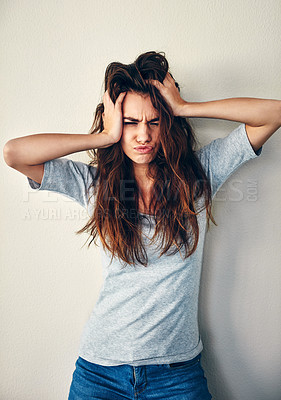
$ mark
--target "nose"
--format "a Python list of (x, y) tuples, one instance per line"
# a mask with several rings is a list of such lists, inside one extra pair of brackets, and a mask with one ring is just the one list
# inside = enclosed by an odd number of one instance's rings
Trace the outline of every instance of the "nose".
[(139, 123), (139, 125), (137, 133), (137, 141), (141, 143), (145, 143), (151, 141), (150, 129), (147, 123), (143, 122), (144, 123)]

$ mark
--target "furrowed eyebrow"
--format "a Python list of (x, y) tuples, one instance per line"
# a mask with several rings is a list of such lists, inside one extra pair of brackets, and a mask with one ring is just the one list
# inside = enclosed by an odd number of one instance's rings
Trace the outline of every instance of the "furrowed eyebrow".
[[(126, 119), (137, 122), (140, 122), (140, 120), (130, 117), (123, 117), (123, 119)], [(154, 122), (159, 121), (159, 117), (158, 117), (156, 118), (155, 118), (147, 122)]]

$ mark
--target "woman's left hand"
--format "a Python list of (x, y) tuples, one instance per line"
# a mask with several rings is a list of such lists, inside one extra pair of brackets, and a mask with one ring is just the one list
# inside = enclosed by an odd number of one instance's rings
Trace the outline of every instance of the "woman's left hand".
[(147, 81), (152, 84), (158, 89), (165, 100), (173, 110), (174, 116), (180, 116), (182, 107), (182, 106), (187, 103), (182, 99), (173, 79), (169, 72), (168, 71), (162, 85), (161, 81), (149, 79)]

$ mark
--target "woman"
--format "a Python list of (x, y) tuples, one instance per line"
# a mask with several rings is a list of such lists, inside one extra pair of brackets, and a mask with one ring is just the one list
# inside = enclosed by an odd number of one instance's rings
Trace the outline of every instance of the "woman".
[[(26, 175), (31, 188), (56, 192), (71, 198), (88, 210), (89, 221), (78, 233), (87, 231), (95, 244), (102, 243), (101, 253), (104, 272), (104, 283), (95, 307), (84, 329), (68, 400), (109, 399), (146, 399), (203, 400), (211, 398), (200, 360), (203, 347), (198, 329), (197, 310), (203, 248), (206, 226), (210, 219), (215, 223), (211, 213), (212, 200), (219, 188), (238, 167), (261, 154), (263, 144), (281, 125), (280, 100), (244, 98), (236, 98), (200, 103), (185, 102), (180, 95), (179, 86), (168, 71), (169, 66), (164, 54), (151, 51), (138, 56), (134, 63), (127, 65), (117, 62), (112, 63), (106, 68), (104, 101), (97, 106), (93, 125), (89, 134), (38, 134), (12, 139), (4, 147), (4, 157), (7, 164)], [(188, 118), (192, 117), (215, 118), (242, 122), (239, 126), (223, 138), (218, 138), (200, 149)], [(73, 161), (63, 156), (86, 150), (93, 160), (89, 164)]]

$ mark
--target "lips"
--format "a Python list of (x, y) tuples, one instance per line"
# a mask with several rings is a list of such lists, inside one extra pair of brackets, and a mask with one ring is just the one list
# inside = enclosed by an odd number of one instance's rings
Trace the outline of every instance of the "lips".
[(147, 153), (152, 151), (153, 147), (151, 146), (136, 146), (138, 147), (133, 148), (137, 151), (141, 153)]

